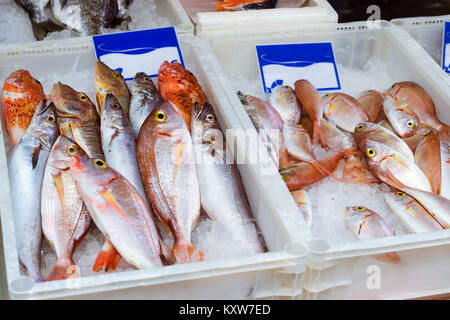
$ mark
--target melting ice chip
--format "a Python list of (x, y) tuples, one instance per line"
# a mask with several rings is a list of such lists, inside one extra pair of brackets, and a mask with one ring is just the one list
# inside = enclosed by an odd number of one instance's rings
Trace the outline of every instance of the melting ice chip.
[(180, 62), (180, 58), (178, 48), (174, 46), (175, 47), (165, 47), (156, 49), (152, 51), (137, 54), (132, 51), (115, 52), (102, 55), (100, 60), (113, 69), (116, 70), (122, 69), (122, 74), (125, 79), (133, 78), (138, 72), (144, 72), (150, 75), (156, 75), (162, 63), (167, 60), (171, 62), (176, 61)]
[(289, 85), (293, 87), (295, 82), (300, 79), (307, 79), (317, 88), (325, 89), (328, 88), (338, 88), (339, 86), (335, 71), (334, 64), (326, 62), (321, 62), (319, 63), (315, 63), (300, 67), (298, 66), (288, 66), (277, 64), (270, 64), (266, 65), (262, 68), (264, 76), (265, 86), (269, 92), (274, 83), (278, 84)]

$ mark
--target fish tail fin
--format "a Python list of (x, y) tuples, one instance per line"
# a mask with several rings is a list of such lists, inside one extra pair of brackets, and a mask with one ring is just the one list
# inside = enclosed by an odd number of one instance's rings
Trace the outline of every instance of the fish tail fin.
[(331, 149), (325, 141), (324, 133), (323, 132), (320, 121), (315, 121), (313, 124), (313, 142), (316, 142), (318, 139), (320, 143), (327, 151)]
[(66, 279), (73, 278), (78, 278), (81, 276), (80, 275), (77, 268), (73, 263), (69, 264), (63, 263), (65, 264), (61, 264), (57, 263), (50, 274), (47, 278), (46, 281), (64, 280)]
[(189, 242), (183, 241), (178, 241), (180, 242), (176, 242), (172, 250), (176, 260), (178, 264), (182, 264), (186, 263), (203, 261), (204, 259), (204, 253), (203, 253), (197, 249)]
[(107, 271), (114, 271), (117, 267), (117, 266), (121, 259), (121, 255), (120, 254), (109, 241), (106, 241), (103, 246), (98, 255), (94, 264), (93, 269), (94, 272)]
[(380, 261), (388, 263), (398, 263), (400, 260), (400, 258), (396, 252), (391, 252), (387, 253), (378, 255), (375, 255), (372, 257)]

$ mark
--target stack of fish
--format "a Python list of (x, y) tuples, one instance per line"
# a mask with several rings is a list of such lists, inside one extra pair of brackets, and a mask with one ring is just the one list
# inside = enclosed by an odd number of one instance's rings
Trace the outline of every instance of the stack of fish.
[[(385, 183), (393, 190), (385, 196), (387, 204), (409, 230), (414, 233), (450, 228), (450, 127), (438, 120), (433, 100), (422, 87), (412, 82), (399, 82), (383, 93), (372, 90), (365, 92), (357, 99), (344, 93), (332, 93), (321, 97), (315, 87), (308, 80), (297, 80), (294, 89), (289, 86), (276, 86), (270, 95), (268, 102), (238, 92), (238, 96), (280, 171), (282, 177), (309, 225), (312, 220), (311, 204), (303, 188), (330, 176), (344, 183)], [(378, 214), (362, 206), (355, 206), (346, 209), (347, 224), (358, 239), (393, 236), (394, 232)], [(342, 177), (336, 177), (335, 172), (343, 158), (345, 161)], [(319, 160), (316, 156), (316, 150), (324, 150), (326, 155)]]
[(101, 33), (101, 28), (111, 28), (116, 27), (122, 24), (126, 27), (126, 23), (131, 20), (128, 14), (128, 8), (131, 2), (130, 0), (16, 0), (28, 13), (32, 22), (35, 35), (38, 40), (43, 39), (47, 32), (58, 30), (65, 28), (72, 30), (77, 34), (85, 36), (94, 35)]
[[(152, 80), (144, 73), (138, 73), (129, 89), (122, 75), (99, 61), (94, 69), (96, 106), (86, 94), (59, 82), (55, 84), (46, 98), (40, 83), (24, 70), (14, 71), (5, 81), (2, 92), (2, 117), (6, 131), (14, 147), (8, 165), (19, 259), (29, 276), (38, 282), (45, 280), (40, 271), (42, 233), (55, 251), (57, 258), (56, 265), (46, 280), (57, 280), (80, 276), (72, 257), (74, 251), (83, 240), (93, 222), (105, 237), (105, 242), (93, 266), (94, 271), (115, 270), (122, 257), (138, 269), (150, 269), (170, 264), (203, 261), (206, 257), (192, 245), (191, 236), (202, 208), (210, 218), (216, 221), (233, 236), (250, 246), (253, 254), (265, 252), (265, 245), (253, 217), (237, 167), (219, 156), (227, 153), (223, 136), (213, 110), (195, 76), (178, 63), (164, 63), (159, 70), (158, 90)], [(162, 240), (154, 220), (155, 215), (174, 237), (173, 248), (168, 248)]]

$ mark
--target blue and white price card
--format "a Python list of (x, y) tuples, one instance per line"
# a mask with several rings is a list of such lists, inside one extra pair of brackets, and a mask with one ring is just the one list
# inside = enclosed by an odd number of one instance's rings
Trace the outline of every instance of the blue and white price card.
[(442, 67), (446, 73), (450, 73), (450, 21), (446, 21), (444, 26), (443, 43), (443, 48), (442, 53), (443, 51), (442, 63)]
[(307, 79), (319, 90), (340, 90), (341, 88), (332, 45), (329, 41), (325, 43), (310, 43), (290, 44), (268, 45), (258, 45), (256, 47), (260, 70), (264, 90), (267, 94), (278, 85), (288, 85), (293, 87), (295, 82), (300, 79)]
[(93, 40), (97, 58), (111, 68), (120, 72), (127, 81), (133, 79), (137, 72), (144, 72), (151, 77), (156, 77), (161, 64), (165, 61), (176, 62), (184, 63), (176, 33), (174, 27), (163, 28), (110, 34), (94, 36)]

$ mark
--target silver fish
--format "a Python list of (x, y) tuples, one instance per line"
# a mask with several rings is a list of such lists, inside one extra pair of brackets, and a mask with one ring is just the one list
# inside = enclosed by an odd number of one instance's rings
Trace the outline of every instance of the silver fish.
[(420, 203), (405, 193), (400, 191), (387, 193), (385, 196), (385, 200), (389, 207), (391, 208), (392, 212), (396, 214), (409, 231), (416, 233), (428, 232), (438, 230), (442, 230), (443, 228), (429, 213)]
[(106, 162), (108, 166), (114, 169), (122, 175), (133, 185), (147, 205), (150, 211), (152, 210), (147, 198), (139, 170), (136, 153), (136, 138), (132, 130), (131, 125), (126, 114), (113, 94), (107, 95), (102, 108), (101, 121), (101, 130), (102, 146)]
[(132, 95), (129, 113), (130, 122), (136, 137), (138, 137), (140, 129), (143, 123), (154, 108), (164, 103), (164, 101), (152, 80), (144, 73), (137, 73), (134, 79), (130, 89)]
[[(194, 133), (194, 146), (196, 150), (196, 163), (202, 207), (210, 218), (219, 222), (234, 237), (242, 241), (242, 246), (246, 246), (254, 254), (265, 252), (264, 241), (257, 228), (256, 223), (248, 203), (244, 187), (238, 170), (235, 164), (227, 164), (227, 150), (222, 132), (217, 122), (212, 106), (207, 103), (202, 109), (198, 102), (194, 106), (191, 127)], [(220, 201), (217, 200), (220, 194)]]
[(51, 6), (54, 18), (60, 23), (83, 36), (95, 35), (100, 33), (102, 27), (110, 27), (119, 14), (119, 10), (117, 0), (51, 0)]
[(406, 193), (411, 196), (422, 204), (433, 217), (446, 229), (450, 228), (450, 200), (443, 197), (435, 194), (431, 192), (427, 192), (420, 190), (415, 189), (402, 186), (400, 190)]
[(73, 252), (78, 245), (82, 240), (87, 232), (91, 223), (91, 218), (81, 198), (76, 189), (75, 182), (69, 170), (70, 166), (70, 159), (68, 152), (73, 153), (75, 152), (84, 153), (81, 148), (68, 138), (60, 135), (54, 144), (45, 169), (41, 195), (41, 213), (43, 233), (55, 251), (57, 258), (56, 265), (46, 281), (55, 280), (60, 280), (80, 276), (77, 272), (72, 257)]
[(43, 100), (37, 107), (30, 125), (25, 134), (19, 143), (15, 148), (8, 163), (8, 167), (11, 190), (12, 201), (19, 259), (22, 265), (26, 268), (28, 275), (38, 282), (43, 280), (40, 270), (40, 254), (42, 233), (41, 224), (41, 189), (45, 167), (52, 146), (58, 135), (57, 121), (54, 103), (47, 104), (47, 100)]

